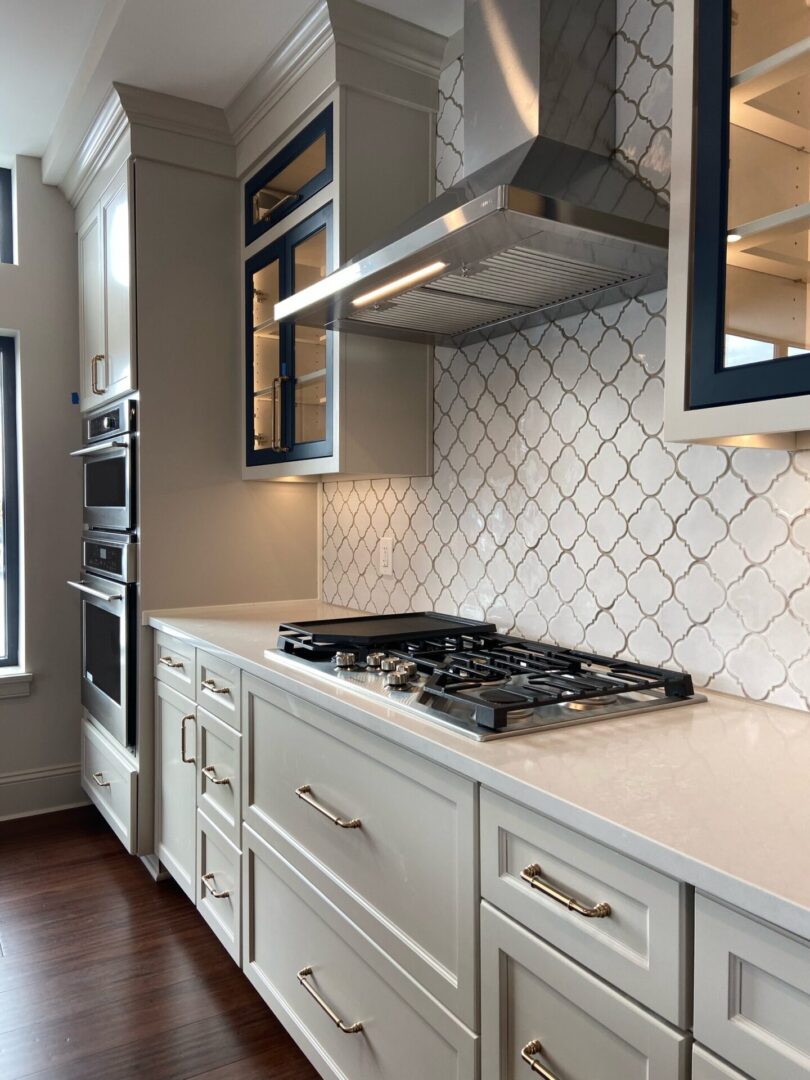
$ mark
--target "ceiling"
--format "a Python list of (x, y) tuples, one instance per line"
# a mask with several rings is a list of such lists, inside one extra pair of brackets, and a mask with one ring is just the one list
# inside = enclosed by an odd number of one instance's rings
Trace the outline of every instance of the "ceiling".
[[(228, 105), (302, 16), (307, 7), (299, 0), (26, 0), (0, 0), (0, 20), (5, 48), (0, 73), (0, 163), (18, 154), (43, 155), (58, 125), (58, 138), (66, 144), (81, 136), (115, 80), (221, 107)], [(455, 31), (463, 20), (463, 0), (365, 0), (373, 6), (446, 35)]]

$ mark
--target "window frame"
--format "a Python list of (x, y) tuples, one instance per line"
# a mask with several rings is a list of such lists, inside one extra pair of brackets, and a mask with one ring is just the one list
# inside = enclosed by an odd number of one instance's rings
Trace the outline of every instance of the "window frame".
[(0, 461), (3, 480), (2, 516), (3, 524), (3, 557), (6, 586), (5, 590), (6, 656), (0, 656), (0, 669), (19, 667), (20, 660), (20, 537), (19, 470), (17, 420), (17, 378), (16, 365), (17, 343), (14, 337), (0, 334), (0, 407), (2, 411), (2, 457)]
[(13, 181), (11, 168), (0, 168), (0, 263), (9, 264), (14, 262), (13, 239)]

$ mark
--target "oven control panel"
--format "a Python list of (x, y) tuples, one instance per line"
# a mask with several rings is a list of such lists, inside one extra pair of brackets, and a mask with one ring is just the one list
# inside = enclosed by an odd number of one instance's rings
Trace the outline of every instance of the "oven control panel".
[(136, 555), (137, 545), (132, 539), (119, 536), (91, 535), (84, 535), (82, 542), (83, 550), (82, 566), (85, 571), (100, 574), (125, 582), (132, 582), (136, 580)]
[(114, 405), (103, 411), (90, 416), (85, 422), (85, 442), (90, 443), (100, 440), (110, 438), (122, 432), (129, 432), (135, 430), (135, 401), (127, 400)]
[(84, 561), (86, 569), (99, 571), (108, 574), (117, 576), (121, 574), (123, 567), (123, 550), (119, 547), (111, 547), (100, 543), (88, 542), (85, 546), (85, 556)]

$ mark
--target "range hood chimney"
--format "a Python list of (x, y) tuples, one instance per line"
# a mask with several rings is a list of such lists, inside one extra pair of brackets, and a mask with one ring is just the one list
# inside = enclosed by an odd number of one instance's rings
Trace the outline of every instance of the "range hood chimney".
[(357, 331), (409, 340), (464, 344), (651, 291), (665, 285), (669, 209), (651, 188), (630, 173), (615, 156), (616, 0), (465, 0), (465, 177), (379, 245), (275, 306), (276, 318), (320, 328)]

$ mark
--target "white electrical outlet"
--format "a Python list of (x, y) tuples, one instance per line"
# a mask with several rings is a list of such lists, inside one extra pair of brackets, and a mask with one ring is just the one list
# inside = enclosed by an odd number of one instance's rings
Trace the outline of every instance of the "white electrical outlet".
[(393, 576), (393, 537), (382, 537), (379, 542), (379, 572), (381, 576)]

